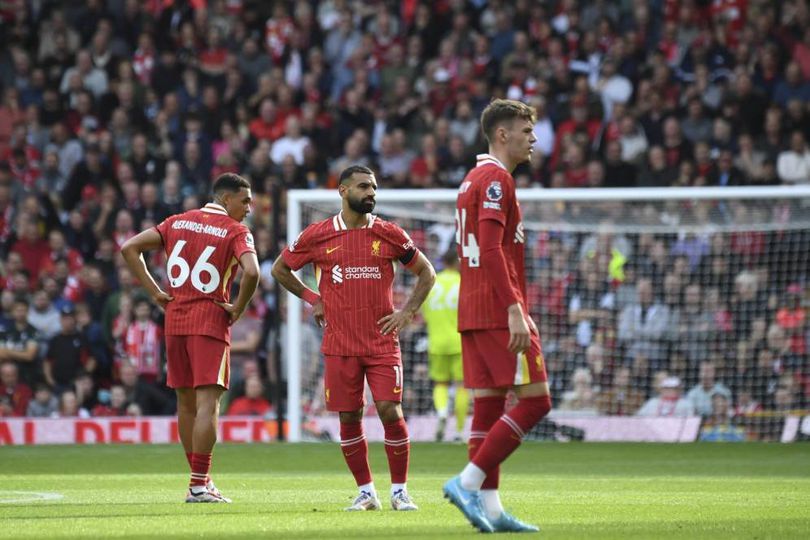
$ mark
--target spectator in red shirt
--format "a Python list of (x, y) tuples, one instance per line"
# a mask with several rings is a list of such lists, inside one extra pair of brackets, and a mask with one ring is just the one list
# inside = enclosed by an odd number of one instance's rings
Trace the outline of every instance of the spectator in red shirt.
[(442, 66), (435, 70), (433, 76), (434, 84), (428, 94), (428, 101), (434, 115), (441, 116), (454, 104), (455, 96), (452, 88), (450, 84), (451, 76), (449, 72)]
[(568, 146), (565, 156), (565, 186), (570, 188), (585, 187), (588, 179), (584, 148), (575, 142), (572, 141)]
[(806, 322), (806, 315), (804, 310), (801, 305), (801, 294), (802, 290), (800, 285), (791, 285), (788, 288), (786, 297), (781, 308), (777, 311), (776, 318), (776, 323), (783, 328), (789, 337), (791, 345), (790, 347), (792, 352), (798, 354), (806, 354), (806, 340), (805, 336)]
[(250, 376), (245, 381), (245, 395), (234, 400), (228, 409), (227, 416), (245, 415), (252, 416), (264, 416), (271, 412), (273, 408), (269, 401), (263, 397), (264, 388), (261, 380), (256, 376)]
[(140, 297), (134, 301), (134, 310), (135, 320), (129, 324), (125, 332), (125, 342), (126, 358), (129, 363), (136, 367), (139, 377), (146, 382), (153, 383), (157, 382), (162, 372), (161, 368), (162, 350), (161, 346), (162, 340), (162, 329), (151, 318), (151, 305), (145, 297)]
[(28, 385), (19, 381), (17, 366), (12, 362), (5, 362), (0, 365), (0, 417), (5, 417), (14, 416), (18, 417), (25, 416), (28, 404), (32, 397), (32, 392)]
[(207, 39), (207, 47), (199, 52), (198, 56), (200, 69), (205, 74), (212, 77), (222, 76), (225, 72), (226, 64), (227, 49), (222, 45), (222, 36), (218, 27), (212, 25), (209, 29)]
[[(765, 253), (766, 245), (766, 237), (764, 232), (760, 231), (748, 231), (745, 230), (732, 232), (730, 236), (729, 249), (731, 255), (740, 263), (746, 267), (751, 267), (759, 262)], [(733, 208), (734, 222), (742, 225), (752, 222), (750, 221), (757, 216), (752, 216), (749, 208), (743, 205), (738, 205)]]
[(262, 140), (274, 141), (282, 136), (284, 132), (284, 122), (280, 121), (276, 105), (271, 98), (265, 98), (261, 103), (258, 117), (252, 120), (249, 125), (249, 129), (250, 133), (255, 139)]
[(34, 218), (27, 216), (21, 216), (18, 233), (19, 238), (12, 247), (11, 251), (19, 254), (22, 258), (24, 267), (35, 280), (40, 276), (41, 262), (48, 254), (50, 250), (47, 243), (43, 240)]
[(273, 16), (266, 21), (265, 30), (265, 46), (267, 51), (272, 57), (275, 62), (279, 62), (285, 51), (291, 35), (295, 29), (293, 21), (283, 3), (275, 3), (273, 10)]
[(589, 118), (587, 104), (587, 97), (580, 95), (576, 95), (571, 102), (571, 117), (560, 124), (556, 132), (555, 137), (556, 144), (551, 159), (551, 166), (554, 168), (562, 157), (562, 143), (566, 139), (566, 135), (572, 135), (578, 132), (583, 132), (587, 134), (589, 143), (593, 142), (600, 128), (600, 123), (596, 120)]
[(421, 187), (425, 187), (436, 184), (438, 178), (439, 156), (434, 134), (427, 134), (422, 136), (422, 153), (411, 162), (411, 171), (412, 183), (416, 186)]
[(11, 85), (5, 89), (0, 107), (0, 155), (5, 154), (8, 148), (14, 125), (24, 120), (24, 111), (20, 104), (18, 89)]
[(79, 251), (67, 245), (64, 233), (58, 229), (52, 229), (48, 235), (48, 253), (41, 259), (40, 266), (42, 273), (51, 273), (55, 266), (55, 262), (59, 259), (65, 259), (68, 263), (71, 273), (77, 273), (85, 263)]
[(138, 47), (133, 56), (133, 69), (140, 83), (149, 85), (151, 81), (153, 72), (157, 64), (155, 48), (150, 33), (144, 32), (138, 36)]

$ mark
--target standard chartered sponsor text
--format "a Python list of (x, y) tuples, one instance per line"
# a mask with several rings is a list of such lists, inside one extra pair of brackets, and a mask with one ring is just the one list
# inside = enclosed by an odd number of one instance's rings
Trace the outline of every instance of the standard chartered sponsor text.
[(344, 268), (344, 279), (381, 279), (381, 272), (379, 266), (353, 266)]

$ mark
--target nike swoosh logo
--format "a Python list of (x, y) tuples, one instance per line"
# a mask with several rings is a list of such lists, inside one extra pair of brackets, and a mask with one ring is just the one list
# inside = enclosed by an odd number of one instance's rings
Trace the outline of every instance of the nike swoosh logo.
[(402, 388), (394, 388), (393, 393), (396, 394), (400, 393), (402, 392)]
[(470, 499), (466, 498), (463, 497), (459, 495), (459, 499), (462, 504), (466, 506), (467, 505), (470, 503)]
[(408, 451), (409, 450), (405, 450), (401, 452), (394, 451), (394, 455), (396, 456), (399, 456), (407, 453)]
[(346, 457), (349, 457), (355, 454), (361, 450), (357, 449), (349, 453), (344, 453), (345, 458)]
[(331, 248), (327, 248), (326, 251), (327, 254), (330, 254), (335, 251), (341, 248), (341, 246), (336, 246), (338, 247)]

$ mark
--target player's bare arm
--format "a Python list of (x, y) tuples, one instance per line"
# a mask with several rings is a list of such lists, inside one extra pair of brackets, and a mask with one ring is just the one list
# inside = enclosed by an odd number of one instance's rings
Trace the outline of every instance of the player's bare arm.
[(236, 301), (232, 303), (215, 302), (229, 313), (230, 317), (230, 323), (232, 324), (238, 320), (244, 312), (253, 296), (258, 286), (260, 275), (259, 263), (255, 252), (246, 252), (239, 258), (239, 263), (242, 268), (243, 272), (238, 295)]
[(310, 289), (294, 274), (292, 270), (283, 259), (280, 255), (274, 263), (271, 271), (273, 278), (288, 291), (311, 304), (313, 307), (313, 316), (319, 327), (325, 327), (324, 310), (323, 303), (319, 295)]
[(125, 242), (121, 250), (123, 258), (132, 272), (139, 280), (143, 287), (147, 289), (154, 302), (164, 308), (174, 298), (160, 288), (148, 269), (142, 255), (145, 252), (158, 249), (163, 245), (162, 237), (156, 230), (150, 228), (136, 235)]
[(382, 325), (380, 333), (387, 335), (393, 331), (397, 332), (409, 324), (420, 307), (428, 295), (434, 284), (436, 277), (434, 268), (427, 258), (421, 253), (419, 253), (415, 262), (408, 269), (417, 276), (417, 282), (408, 300), (402, 310), (397, 310), (376, 322)]

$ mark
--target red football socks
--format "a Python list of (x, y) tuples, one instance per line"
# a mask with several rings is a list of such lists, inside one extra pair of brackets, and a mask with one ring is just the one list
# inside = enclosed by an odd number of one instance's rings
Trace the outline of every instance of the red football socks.
[(209, 473), (211, 468), (212, 458), (212, 454), (205, 454), (191, 453), (191, 474), (190, 487), (205, 487), (207, 483)]
[[(192, 456), (195, 455), (191, 452), (185, 452), (186, 457), (189, 465), (189, 467), (193, 469)], [(206, 486), (210, 479), (210, 474), (209, 474), (206, 480)]]
[(371, 472), (368, 460), (368, 444), (363, 431), (363, 427), (361, 422), (355, 423), (340, 423), (341, 449), (345, 460), (356, 481), (357, 485), (359, 486), (371, 483)]
[(507, 413), (502, 415), (490, 430), (486, 438), (471, 461), (475, 465), (488, 474), (507, 458), (521, 443), (525, 434), (551, 410), (550, 396), (521, 398), (518, 405)]
[[(492, 426), (496, 423), (503, 413), (505, 404), (505, 396), (488, 396), (475, 398), (473, 405), (473, 416), (470, 435), (468, 443), (468, 451), (469, 459), (472, 461), (483, 443)], [(496, 465), (493, 469), (487, 472), (487, 476), (480, 489), (498, 489), (499, 483), (499, 466)]]
[(385, 449), (387, 454), (392, 484), (406, 484), (409, 462), (410, 444), (407, 426), (404, 419), (401, 418), (395, 422), (384, 424), (385, 442)]

